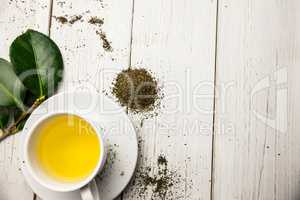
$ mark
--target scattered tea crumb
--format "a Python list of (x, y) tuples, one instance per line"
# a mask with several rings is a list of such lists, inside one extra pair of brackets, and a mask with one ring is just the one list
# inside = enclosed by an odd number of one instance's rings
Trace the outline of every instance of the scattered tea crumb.
[(57, 21), (63, 24), (65, 24), (69, 21), (68, 20), (66, 17), (62, 16), (57, 16), (59, 17), (54, 17)]
[(101, 8), (105, 8), (106, 4), (104, 4), (103, 0), (97, 0), (100, 2)]
[(117, 76), (113, 83), (112, 89), (112, 93), (117, 99), (122, 106), (126, 106), (130, 110), (137, 113), (144, 112), (153, 111), (157, 105), (159, 97), (159, 89), (157, 81), (150, 72), (143, 68), (135, 68), (137, 69), (128, 68), (128, 69), (121, 71)]
[(140, 120), (140, 127), (142, 128), (144, 124), (144, 120), (146, 120), (144, 118)]
[(103, 26), (102, 25), (104, 24), (104, 20), (95, 16), (93, 17), (91, 17), (88, 22), (89, 23), (95, 25)]
[(60, 16), (54, 17), (58, 22), (62, 24), (66, 24), (68, 23), (72, 25), (76, 22), (82, 19), (82, 15), (74, 15), (74, 17), (73, 15), (69, 21), (67, 18), (67, 16)]
[(166, 156), (160, 155), (159, 156), (157, 161), (158, 163), (158, 165), (167, 165), (168, 163), (168, 162), (165, 157)]
[(65, 3), (67, 2), (64, 1), (58, 1), (57, 4), (58, 5), (62, 8)]
[(100, 38), (102, 41), (102, 47), (103, 47), (105, 51), (112, 52), (113, 50), (112, 45), (111, 47), (111, 42), (108, 41), (106, 34), (102, 31), (96, 31), (96, 32), (100, 37)]
[(168, 167), (168, 162), (165, 155), (160, 154), (157, 159), (157, 165), (158, 171), (155, 173), (151, 173), (153, 172), (152, 167), (148, 166), (142, 167), (137, 170), (136, 176), (133, 182), (134, 187), (136, 191), (136, 195), (141, 199), (145, 198), (149, 191), (150, 190), (152, 194), (152, 199), (174, 199), (174, 194), (172, 188), (177, 184), (181, 182), (181, 176), (177, 174), (175, 170), (170, 170)]
[(102, 172), (101, 170), (101, 174), (98, 175), (100, 179), (104, 178), (106, 176), (110, 173), (111, 173), (111, 170), (117, 158), (117, 152), (115, 148), (116, 148), (116, 146), (110, 145), (109, 145), (107, 153), (107, 158), (104, 166)]
[(73, 24), (78, 21), (82, 19), (82, 15), (76, 15), (72, 17), (71, 18), (69, 22), (71, 24)]
[(124, 176), (125, 174), (125, 172), (123, 170), (120, 174), (120, 176)]

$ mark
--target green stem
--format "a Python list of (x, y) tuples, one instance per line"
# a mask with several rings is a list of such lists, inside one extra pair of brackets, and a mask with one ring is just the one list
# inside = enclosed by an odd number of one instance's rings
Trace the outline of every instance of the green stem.
[(20, 130), (17, 127), (20, 123), (36, 109), (45, 99), (45, 96), (41, 96), (43, 97), (38, 98), (28, 110), (22, 113), (18, 119), (12, 124), (7, 128), (3, 130), (0, 129), (0, 141), (1, 141), (7, 137), (14, 134), (18, 132)]

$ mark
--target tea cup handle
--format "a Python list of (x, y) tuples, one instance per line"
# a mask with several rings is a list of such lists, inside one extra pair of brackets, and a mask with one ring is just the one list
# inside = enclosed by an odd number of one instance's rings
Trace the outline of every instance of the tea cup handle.
[(94, 178), (91, 182), (82, 188), (80, 189), (81, 199), (84, 200), (100, 200), (98, 187), (96, 182)]

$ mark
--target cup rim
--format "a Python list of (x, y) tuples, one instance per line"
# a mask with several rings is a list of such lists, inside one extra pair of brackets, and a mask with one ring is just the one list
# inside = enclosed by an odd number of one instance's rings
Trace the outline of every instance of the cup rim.
[[(69, 192), (77, 190), (81, 188), (86, 185), (95, 178), (95, 177), (101, 170), (104, 164), (105, 158), (105, 154), (106, 154), (104, 145), (105, 145), (104, 139), (103, 138), (101, 134), (98, 129), (92, 121), (83, 115), (79, 113), (72, 111), (57, 111), (55, 112), (49, 113), (46, 115), (37, 120), (34, 124), (28, 131), (25, 138), (24, 147), (24, 152), (25, 150), (24, 156), (25, 164), (30, 174), (34, 179), (34, 180), (40, 184), (44, 187), (49, 189), (53, 191), (62, 192)], [(66, 186), (54, 186), (54, 184), (50, 184), (42, 179), (35, 171), (32, 167), (32, 163), (29, 158), (29, 142), (35, 131), (41, 123), (50, 118), (59, 115), (64, 115), (62, 114), (70, 115), (74, 115), (79, 117), (83, 119), (89, 123), (95, 131), (98, 138), (98, 140), (100, 144), (100, 156), (97, 164), (95, 168), (91, 174), (84, 179), (73, 184), (67, 186), (68, 183), (63, 183), (62, 181), (62, 185), (66, 184), (64, 185)]]

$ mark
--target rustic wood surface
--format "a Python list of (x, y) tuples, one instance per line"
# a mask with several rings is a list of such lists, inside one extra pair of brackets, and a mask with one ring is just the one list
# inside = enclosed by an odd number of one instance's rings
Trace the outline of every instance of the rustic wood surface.
[(300, 106), (296, 99), (299, 95), (299, 84), (296, 77), (299, 73), (300, 55), (299, 49), (300, 29), (299, 14), (300, 2), (291, 0), (285, 1), (262, 0), (240, 1), (232, 1), (220, 0), (219, 4), (218, 23), (218, 41), (216, 75), (216, 84), (219, 88), (216, 106), (215, 125), (213, 181), (214, 181), (213, 194), (213, 199), (244, 199), (267, 200), (272, 199), (285, 200), (295, 200), (300, 198), (299, 189), (299, 181), (300, 175), (298, 154), (300, 149), (299, 144), (300, 140), (298, 120), (300, 116), (298, 112)]
[[(15, 37), (30, 28), (37, 30), (49, 35), (59, 46), (64, 57), (65, 69), (64, 80), (59, 92), (68, 91), (80, 86), (101, 92), (110, 90), (111, 84), (116, 74), (129, 66), (146, 68), (152, 71), (158, 79), (164, 95), (158, 114), (150, 117), (128, 113), (136, 127), (140, 146), (140, 153), (136, 176), (118, 199), (162, 199), (151, 185), (141, 192), (141, 174), (145, 168), (150, 167), (150, 175), (154, 176), (158, 171), (157, 159), (161, 155), (166, 158), (168, 171), (171, 175), (173, 185), (169, 186), (164, 199), (211, 200), (298, 200), (300, 196), (300, 140), (298, 119), (300, 119), (300, 85), (297, 76), (300, 72), (300, 2), (296, 0), (202, 0), (65, 0), (2, 0), (0, 4), (0, 56), (7, 59), (9, 46)], [(0, 200), (9, 200), (22, 199), (27, 200), (38, 199), (27, 185), (19, 168), (18, 134), (0, 143)], [(103, 41), (98, 34), (105, 33), (112, 46), (112, 50), (103, 49)], [(93, 16), (103, 20), (104, 24), (93, 24), (88, 22)], [(69, 21), (64, 24), (60, 17), (64, 17)]]

